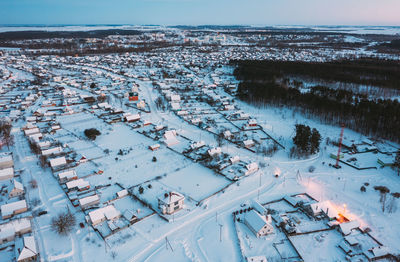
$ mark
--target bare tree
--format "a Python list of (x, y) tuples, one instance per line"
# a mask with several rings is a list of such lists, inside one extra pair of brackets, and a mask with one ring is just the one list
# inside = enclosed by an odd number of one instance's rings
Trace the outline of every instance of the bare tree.
[(14, 138), (12, 134), (11, 133), (12, 125), (10, 120), (5, 118), (2, 118), (0, 121), (0, 139), (2, 140), (3, 144), (7, 145), (8, 150), (10, 148), (8, 147), (14, 144)]
[(76, 218), (74, 214), (73, 215), (69, 209), (67, 210), (69, 211), (59, 213), (57, 216), (52, 218), (51, 223), (51, 229), (60, 235), (67, 235), (72, 231), (76, 224)]

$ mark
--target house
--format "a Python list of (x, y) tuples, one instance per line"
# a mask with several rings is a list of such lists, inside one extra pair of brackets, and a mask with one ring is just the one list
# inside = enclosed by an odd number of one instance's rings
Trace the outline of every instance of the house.
[(181, 108), (180, 104), (175, 102), (171, 102), (171, 106), (172, 110), (177, 111), (179, 111)]
[(198, 141), (200, 142), (195, 142), (190, 145), (191, 149), (194, 149), (192, 150), (199, 148), (200, 148), (205, 145), (205, 142), (203, 141)]
[(392, 256), (388, 247), (384, 246), (376, 246), (378, 247), (374, 247), (368, 250), (363, 253), (368, 259), (369, 261), (373, 261), (387, 258), (391, 258)]
[(246, 165), (246, 168), (245, 175), (249, 175), (257, 171), (258, 171), (259, 168), (257, 163), (256, 162), (252, 162), (252, 163)]
[(149, 148), (150, 149), (153, 151), (154, 151), (160, 148), (160, 144), (156, 144), (154, 145), (150, 145)]
[(210, 156), (212, 157), (218, 155), (222, 153), (222, 149), (219, 147), (215, 147), (217, 148), (212, 148), (207, 151)]
[(179, 143), (179, 141), (176, 137), (177, 135), (176, 130), (166, 130), (164, 134), (164, 142), (167, 146), (171, 146), (175, 145)]
[(62, 172), (58, 174), (59, 183), (64, 183), (69, 182), (69, 181), (78, 179), (77, 175), (75, 171), (76, 170), (67, 170), (69, 171)]
[(140, 120), (140, 118), (141, 118), (139, 114), (130, 114), (125, 116), (125, 121), (128, 122), (134, 122)]
[(339, 224), (340, 231), (341, 231), (343, 235), (347, 236), (348, 235), (352, 232), (353, 229), (359, 228), (360, 225), (358, 221), (357, 220), (353, 220), (351, 221)]
[(27, 236), (21, 239), (18, 239), (15, 244), (16, 257), (17, 261), (18, 262), (36, 261), (36, 258), (37, 260), (39, 254), (37, 248), (35, 240), (33, 236)]
[(181, 99), (180, 95), (174, 94), (176, 95), (171, 95), (171, 97), (170, 97), (172, 102), (177, 102), (181, 101)]
[(138, 217), (130, 210), (125, 210), (124, 214), (123, 212), (123, 217), (127, 220), (128, 220), (130, 224), (133, 224), (139, 221)]
[(53, 159), (50, 160), (50, 165), (53, 170), (55, 170), (61, 168), (67, 164), (65, 157), (63, 157), (65, 156)]
[(11, 153), (0, 154), (0, 169), (10, 168), (14, 166), (13, 159), (13, 157)]
[(128, 195), (128, 191), (127, 189), (123, 189), (123, 190), (117, 192), (117, 198), (120, 199)]
[(12, 179), (14, 176), (14, 170), (11, 166), (10, 168), (0, 169), (0, 181), (5, 180)]
[(51, 142), (49, 141), (41, 141), (43, 142), (39, 142), (38, 145), (41, 150), (49, 148), (51, 146)]
[(54, 148), (43, 150), (41, 152), (42, 156), (59, 155), (63, 152), (61, 147), (59, 146)]
[(305, 206), (306, 209), (312, 216), (317, 217), (323, 215), (325, 215), (331, 220), (338, 218), (339, 214), (339, 213), (335, 207), (328, 201), (323, 201), (321, 202), (312, 203), (309, 205)]
[(21, 200), (19, 201), (10, 203), (2, 205), (1, 208), (1, 210), (2, 218), (5, 219), (11, 218), (13, 216), (27, 211), (28, 209), (27, 205), (26, 200)]
[(249, 119), (248, 121), (248, 125), (249, 127), (253, 127), (257, 126), (257, 121), (254, 119)]
[(231, 139), (233, 135), (232, 135), (231, 131), (227, 130), (223, 132), (224, 138), (227, 139)]
[(35, 127), (33, 128), (32, 128), (24, 130), (25, 135), (28, 136), (36, 134), (39, 134), (40, 132), (39, 128)]
[(169, 215), (174, 213), (182, 209), (184, 205), (184, 201), (185, 197), (181, 194), (176, 192), (170, 191), (172, 192), (167, 192), (162, 195), (163, 196), (158, 197), (158, 206), (162, 213), (163, 214), (167, 214)]
[(97, 205), (100, 203), (100, 198), (96, 193), (95, 195), (89, 196), (79, 199), (79, 204), (82, 209), (85, 209), (92, 206)]
[(74, 190), (82, 191), (87, 190), (91, 187), (90, 186), (89, 182), (84, 180), (85, 179), (76, 179), (78, 180), (73, 180), (66, 183), (66, 186), (69, 191)]
[(32, 232), (32, 228), (31, 221), (29, 218), (23, 218), (19, 219), (15, 219), (10, 221), (11, 222), (5, 223), (0, 225), (0, 244), (6, 243), (14, 240), (16, 236), (21, 236), (28, 233)]
[(251, 139), (250, 139), (243, 141), (243, 143), (244, 147), (249, 148), (253, 147), (255, 144), (255, 142)]
[(273, 233), (272, 220), (271, 216), (267, 216), (267, 217), (260, 215), (257, 211), (253, 210), (252, 210), (244, 215), (244, 224), (246, 224), (251, 231), (257, 236), (257, 238)]
[(268, 262), (266, 257), (264, 256), (254, 256), (250, 257), (247, 257), (247, 262)]
[(112, 221), (113, 221), (121, 217), (121, 213), (112, 205), (108, 205), (108, 206), (103, 207), (90, 212), (89, 213), (88, 215), (91, 222), (93, 226), (97, 225), (107, 220)]
[(24, 189), (22, 183), (19, 182), (14, 179), (12, 184), (10, 186), (8, 191), (9, 193), (9, 198), (11, 198), (19, 196), (24, 194)]
[(232, 157), (229, 159), (231, 163), (232, 164), (236, 163), (240, 161), (240, 157), (239, 156), (235, 156), (233, 157)]

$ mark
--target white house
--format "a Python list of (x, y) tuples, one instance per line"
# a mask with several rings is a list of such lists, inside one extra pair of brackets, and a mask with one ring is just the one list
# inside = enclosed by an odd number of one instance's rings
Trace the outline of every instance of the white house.
[(62, 153), (63, 152), (61, 147), (59, 146), (54, 148), (42, 150), (41, 153), (44, 156), (54, 155), (58, 155)]
[(69, 171), (62, 172), (58, 174), (58, 178), (60, 183), (64, 183), (69, 182), (69, 181), (78, 179), (77, 175), (75, 171), (76, 170), (67, 170)]
[(216, 148), (212, 148), (207, 151), (210, 156), (212, 157), (216, 155), (218, 155), (222, 153), (222, 149), (219, 147), (214, 147)]
[(272, 220), (270, 215), (266, 217), (261, 215), (257, 212), (258, 211), (252, 210), (244, 215), (244, 224), (246, 224), (251, 231), (259, 238), (259, 237), (267, 235), (273, 233), (273, 228), (271, 224)]
[(128, 122), (134, 122), (140, 120), (140, 115), (138, 114), (130, 114), (126, 116), (125, 115), (125, 120)]
[(252, 163), (246, 165), (246, 170), (245, 175), (249, 175), (257, 171), (258, 171), (259, 168), (257, 163), (256, 162), (252, 162)]
[(93, 226), (97, 225), (107, 220), (112, 221), (113, 221), (121, 217), (121, 213), (112, 205), (108, 205), (108, 206), (103, 207), (90, 212), (88, 214)]
[(100, 198), (96, 193), (95, 195), (89, 196), (79, 199), (79, 204), (82, 209), (85, 209), (91, 206), (96, 205), (100, 203)]
[(10, 218), (13, 216), (27, 211), (27, 204), (25, 200), (21, 200), (19, 201), (10, 203), (2, 205), (1, 208), (1, 212), (3, 220), (4, 219)]
[(123, 190), (117, 192), (117, 198), (121, 199), (122, 198), (126, 196), (128, 196), (128, 191), (127, 189), (123, 189)]
[(15, 243), (15, 247), (17, 262), (21, 262), (34, 261), (36, 260), (39, 254), (37, 248), (34, 237), (32, 236), (27, 236), (22, 239), (20, 239)]
[(10, 168), (14, 166), (12, 154), (8, 153), (6, 154), (1, 154), (0, 157), (0, 169)]
[(86, 190), (90, 188), (90, 186), (89, 182), (83, 179), (76, 179), (78, 180), (73, 180), (66, 183), (66, 186), (68, 190), (76, 190), (81, 191)]
[(40, 132), (39, 128), (35, 127), (36, 128), (32, 128), (24, 130), (25, 135), (28, 136), (36, 134), (39, 134)]
[(236, 155), (237, 156), (232, 157), (229, 159), (231, 163), (232, 164), (236, 163), (240, 161), (240, 157)]
[(10, 186), (8, 191), (9, 193), (9, 198), (11, 198), (19, 196), (24, 194), (24, 189), (22, 183), (19, 182), (14, 179), (12, 184)]
[(167, 130), (169, 131), (165, 131), (164, 136), (164, 142), (167, 146), (171, 146), (175, 145), (179, 143), (179, 141), (176, 137), (177, 134), (175, 130)]
[(63, 157), (65, 156), (53, 159), (50, 160), (50, 165), (53, 170), (61, 167), (66, 165), (67, 163), (65, 157)]
[(6, 223), (0, 225), (0, 244), (6, 243), (14, 240), (16, 236), (19, 236), (32, 232), (32, 227), (30, 219), (25, 217), (25, 218), (11, 220), (10, 222)]
[(253, 147), (255, 144), (255, 142), (251, 139), (250, 139), (243, 141), (243, 143), (244, 147), (249, 148)]
[(0, 181), (5, 180), (12, 179), (14, 176), (14, 170), (11, 166), (10, 168), (0, 169)]
[(176, 192), (170, 191), (172, 192), (167, 192), (162, 195), (163, 196), (158, 197), (158, 206), (159, 208), (163, 214), (172, 214), (182, 209), (184, 205), (184, 201), (185, 197), (181, 194)]

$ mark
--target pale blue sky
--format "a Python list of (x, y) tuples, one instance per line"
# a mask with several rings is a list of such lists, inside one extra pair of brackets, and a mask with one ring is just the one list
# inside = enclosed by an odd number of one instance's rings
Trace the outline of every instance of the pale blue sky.
[(400, 0), (0, 0), (0, 24), (162, 24), (166, 25), (189, 24), (254, 24), (277, 25), (391, 25), (400, 26)]

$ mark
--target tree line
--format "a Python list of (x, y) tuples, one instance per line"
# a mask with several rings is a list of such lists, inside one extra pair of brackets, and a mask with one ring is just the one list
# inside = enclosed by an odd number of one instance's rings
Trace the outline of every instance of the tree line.
[[(237, 68), (234, 73), (237, 78), (242, 80), (238, 87), (238, 91), (237, 96), (241, 99), (248, 102), (290, 107), (297, 108), (308, 117), (314, 117), (319, 119), (326, 123), (338, 125), (343, 124), (349, 128), (366, 135), (374, 135), (400, 143), (400, 103), (396, 100), (386, 100), (382, 99), (368, 100), (365, 96), (354, 93), (348, 90), (334, 89), (323, 86), (318, 86), (312, 87), (307, 91), (302, 91), (297, 88), (285, 85), (279, 82), (270, 72), (278, 69), (270, 68), (272, 63), (263, 61), (246, 61), (242, 63), (239, 62)], [(327, 70), (332, 67), (326, 67)]]
[(354, 60), (343, 60), (327, 62), (282, 61), (274, 61), (270, 60), (258, 61), (253, 60), (235, 61), (231, 61), (231, 64), (237, 65), (234, 74), (239, 80), (268, 81), (289, 76), (298, 76), (325, 81), (339, 82), (346, 83), (389, 88), (400, 89), (400, 61), (369, 58), (363, 58)]

